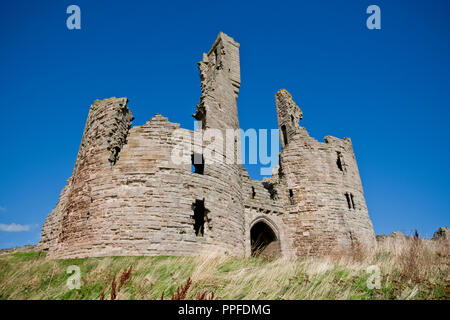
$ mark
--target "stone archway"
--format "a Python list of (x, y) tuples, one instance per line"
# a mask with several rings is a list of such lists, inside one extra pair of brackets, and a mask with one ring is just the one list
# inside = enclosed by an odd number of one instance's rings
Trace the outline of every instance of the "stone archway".
[(262, 257), (275, 258), (281, 256), (281, 250), (279, 238), (277, 235), (277, 233), (270, 223), (264, 219), (259, 219), (253, 223), (250, 229), (251, 256), (257, 257), (258, 256)]

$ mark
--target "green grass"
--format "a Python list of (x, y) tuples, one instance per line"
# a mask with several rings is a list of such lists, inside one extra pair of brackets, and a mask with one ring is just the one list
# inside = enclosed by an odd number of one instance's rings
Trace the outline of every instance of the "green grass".
[[(100, 299), (103, 292), (105, 299), (110, 299), (112, 278), (119, 284), (122, 272), (132, 266), (131, 275), (117, 295), (117, 299), (159, 299), (164, 291), (164, 298), (169, 300), (174, 292), (190, 277), (193, 281), (186, 298), (195, 299), (198, 294), (215, 292), (215, 298), (224, 299), (444, 299), (449, 300), (449, 276), (448, 255), (419, 252), (424, 259), (415, 256), (416, 266), (402, 264), (406, 254), (412, 255), (411, 250), (407, 248), (398, 257), (391, 252), (379, 252), (372, 257), (361, 261), (350, 259), (312, 258), (292, 260), (286, 259), (270, 260), (261, 258), (205, 257), (114, 257), (52, 260), (46, 258), (44, 253), (36, 252), (24, 252), (0, 255), (0, 299)], [(378, 265), (381, 271), (381, 289), (368, 289), (367, 282), (369, 275), (366, 270), (369, 265)], [(81, 273), (81, 288), (70, 290), (65, 284), (70, 276), (66, 271), (70, 265), (79, 266)]]

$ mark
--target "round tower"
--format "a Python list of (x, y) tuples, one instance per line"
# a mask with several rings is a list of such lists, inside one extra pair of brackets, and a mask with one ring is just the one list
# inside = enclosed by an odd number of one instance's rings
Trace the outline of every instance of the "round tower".
[[(237, 102), (240, 84), (239, 44), (227, 35), (221, 32), (212, 46), (208, 53), (203, 53), (203, 60), (198, 65), (200, 72), (202, 94), (196, 112), (192, 115), (198, 122), (200, 132), (205, 135), (214, 130), (219, 133), (214, 135), (215, 143), (220, 146), (214, 159), (204, 155), (200, 157), (194, 150), (194, 160), (204, 161), (204, 175), (212, 178), (216, 181), (213, 188), (205, 189), (205, 205), (215, 206), (214, 202), (220, 199), (221, 207), (220, 211), (210, 210), (209, 214), (213, 220), (215, 215), (217, 230), (223, 233), (222, 237), (223, 245), (228, 251), (238, 255), (244, 255), (244, 210), (242, 198), (242, 170), (240, 150), (240, 138)], [(208, 141), (204, 141), (203, 149), (207, 148)]]
[(333, 252), (347, 252), (358, 249), (373, 249), (376, 244), (373, 228), (366, 205), (361, 181), (350, 138), (339, 139), (329, 136), (325, 137), (325, 142), (320, 142), (309, 136), (305, 128), (299, 126), (299, 121), (302, 117), (302, 112), (287, 91), (283, 89), (276, 93), (276, 104), (282, 149), (280, 156), (280, 176), (289, 193), (290, 204), (288, 208), (290, 217), (287, 222), (296, 233), (293, 240), (297, 256), (329, 254)]
[(103, 213), (97, 206), (98, 200), (103, 196), (97, 191), (106, 172), (110, 172), (112, 166), (116, 164), (119, 159), (121, 150), (126, 141), (127, 135), (132, 123), (133, 117), (127, 106), (127, 98), (112, 98), (100, 101), (96, 101), (91, 105), (72, 176), (69, 180), (64, 201), (60, 205), (60, 229), (56, 239), (57, 246), (49, 254), (54, 255), (82, 255), (92, 250), (92, 244), (101, 242), (103, 234), (102, 228), (105, 224), (99, 223), (103, 218)]

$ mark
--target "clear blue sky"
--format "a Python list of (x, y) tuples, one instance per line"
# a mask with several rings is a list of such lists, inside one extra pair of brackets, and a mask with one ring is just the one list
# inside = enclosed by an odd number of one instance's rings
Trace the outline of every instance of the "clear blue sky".
[[(377, 234), (399, 230), (408, 233), (418, 228), (420, 234), (430, 236), (440, 226), (449, 226), (450, 136), (450, 28), (449, 23), (450, 1), (350, 0), (342, 1), (139, 1), (10, 1), (0, 3), (0, 78), (1, 104), (0, 131), (3, 145), (0, 151), (0, 248), (38, 242), (43, 221), (54, 207), (67, 178), (71, 175), (90, 104), (96, 99), (127, 96), (135, 118), (134, 125), (141, 125), (158, 112), (187, 128), (193, 129), (192, 115), (200, 97), (199, 77), (196, 64), (210, 47), (220, 30), (227, 33), (240, 43), (242, 84), (238, 103), (241, 128), (277, 128), (274, 95), (279, 88), (286, 88), (305, 112), (302, 123), (317, 140), (329, 135), (352, 138), (370, 214)], [(382, 30), (366, 29), (366, 8), (372, 3), (381, 7)], [(66, 25), (66, 7), (75, 3), (81, 7), (81, 30), (67, 30)], [(259, 179), (257, 167), (249, 167), (251, 176)], [(4, 231), (22, 228), (26, 231)]]

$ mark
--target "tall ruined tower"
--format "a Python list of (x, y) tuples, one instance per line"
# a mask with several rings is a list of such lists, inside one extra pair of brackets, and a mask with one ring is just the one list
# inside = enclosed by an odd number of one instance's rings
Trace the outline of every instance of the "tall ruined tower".
[(127, 106), (127, 98), (112, 98), (102, 101), (95, 101), (91, 107), (89, 113), (71, 180), (71, 186), (62, 218), (62, 229), (58, 236), (60, 242), (66, 246), (79, 245), (85, 243), (89, 246), (94, 239), (99, 240), (104, 232), (96, 221), (101, 217), (101, 209), (97, 208), (93, 200), (98, 197), (98, 189), (103, 184), (105, 172), (111, 171), (111, 167), (119, 160), (119, 154), (126, 141), (128, 132), (134, 118)]
[(113, 233), (106, 222), (108, 214), (100, 200), (103, 195), (103, 189), (107, 187), (114, 166), (119, 159), (120, 152), (127, 140), (127, 135), (132, 123), (133, 117), (127, 106), (127, 98), (111, 98), (101, 101), (96, 101), (91, 106), (72, 175), (62, 192), (56, 207), (43, 226), (48, 229), (43, 235), (40, 245), (45, 248), (52, 247), (55, 252), (66, 252), (75, 254), (90, 251), (94, 242), (100, 247), (112, 241)]
[[(203, 53), (203, 60), (197, 64), (200, 72), (202, 96), (193, 117), (200, 123), (199, 127), (204, 134), (209, 129), (217, 129), (221, 134), (214, 134), (214, 141), (218, 147), (214, 149), (215, 157), (204, 155), (204, 174), (216, 179), (216, 185), (208, 192), (210, 196), (205, 198), (205, 205), (210, 205), (214, 198), (214, 193), (218, 191), (216, 199), (225, 197), (222, 202), (224, 206), (227, 235), (224, 239), (230, 239), (234, 251), (244, 255), (244, 208), (242, 202), (242, 167), (241, 163), (239, 125), (237, 105), (237, 101), (240, 85), (240, 75), (239, 44), (226, 34), (220, 32), (208, 53)], [(226, 131), (233, 130), (234, 134), (230, 136)], [(204, 144), (204, 150), (209, 147)]]
[(280, 139), (281, 147), (284, 148), (288, 145), (289, 141), (300, 131), (299, 122), (303, 117), (303, 114), (301, 110), (295, 103), (292, 99), (289, 93), (285, 90), (280, 90), (276, 96), (276, 107), (278, 123), (280, 135)]
[(212, 46), (209, 52), (203, 54), (203, 59), (198, 65), (200, 72), (202, 95), (195, 114), (193, 115), (195, 119), (202, 122), (203, 129), (209, 128), (224, 129), (239, 129), (239, 125), (237, 107), (237, 101), (240, 85), (240, 72), (239, 49), (239, 44), (227, 35), (221, 32)]
[(302, 112), (287, 91), (283, 89), (276, 93), (276, 105), (282, 150), (280, 154), (280, 178), (288, 190), (290, 200), (289, 209), (289, 216), (286, 220), (286, 224), (295, 231), (293, 238), (296, 256), (324, 254), (335, 252), (348, 251), (361, 245), (372, 249), (375, 245), (375, 238), (365, 201), (363, 190), (357, 165), (350, 138), (339, 139), (328, 135), (323, 143), (311, 138), (305, 128), (299, 125), (299, 121), (302, 117)]

